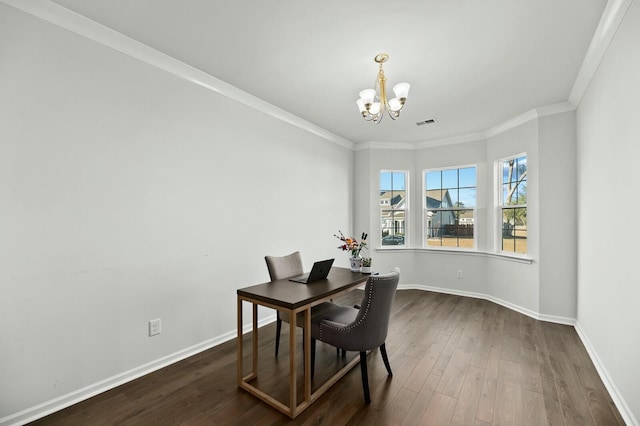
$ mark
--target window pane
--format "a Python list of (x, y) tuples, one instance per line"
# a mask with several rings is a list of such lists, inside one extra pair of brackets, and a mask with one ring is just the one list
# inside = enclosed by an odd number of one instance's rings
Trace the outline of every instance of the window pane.
[(526, 208), (507, 208), (502, 211), (503, 216), (502, 235), (502, 250), (517, 253), (527, 253), (527, 227)]
[(527, 164), (527, 160), (525, 155), (516, 159), (516, 180), (518, 180), (522, 181), (526, 179)]
[(502, 205), (510, 205), (527, 204), (527, 197), (526, 192), (527, 188), (527, 184), (526, 180), (521, 182), (518, 184), (511, 184), (507, 183), (503, 184), (502, 197)]
[(459, 192), (458, 188), (452, 188), (454, 189), (445, 190), (448, 191), (448, 195), (450, 200), (450, 204), (442, 207), (459, 207)]
[(476, 207), (476, 188), (464, 188), (459, 190), (459, 197), (460, 207), (469, 207), (473, 208)]
[(392, 179), (393, 173), (391, 172), (381, 172), (380, 175), (380, 190), (383, 191), (389, 191), (393, 188), (392, 183)]
[(430, 209), (440, 208), (441, 204), (442, 196), (442, 192), (439, 188), (435, 190), (427, 190), (425, 197), (425, 206)]
[(457, 211), (448, 210), (446, 211), (428, 212), (426, 216), (425, 227), (427, 233), (426, 238), (427, 246), (455, 247), (474, 248), (474, 233), (473, 210), (464, 211), (456, 210)]
[(405, 192), (403, 191), (393, 191), (391, 192), (392, 196), (390, 198), (390, 204), (392, 208), (404, 208), (404, 196)]
[(442, 170), (442, 189), (453, 188), (458, 188), (458, 169), (451, 169), (449, 170)]
[(441, 227), (442, 219), (441, 221), (442, 213), (440, 212), (435, 212), (429, 211), (426, 215), (426, 225), (425, 229), (427, 230), (427, 246), (441, 246)]
[(468, 187), (476, 187), (476, 169), (477, 168), (473, 167), (466, 168), (460, 169), (459, 174), (460, 188)]
[(405, 173), (403, 172), (393, 172), (392, 175), (392, 179), (393, 189), (396, 190), (405, 190)]
[(403, 211), (383, 210), (381, 216), (381, 228), (382, 232), (381, 237), (382, 245), (404, 245), (405, 223), (405, 215)]
[(518, 158), (508, 160), (503, 162), (503, 175), (502, 179), (503, 185), (503, 191), (502, 205), (509, 205), (526, 204), (527, 170), (527, 162), (526, 155)]
[(404, 235), (406, 231), (405, 227), (406, 223), (405, 219), (407, 172), (381, 171), (380, 176), (380, 201), (381, 239), (382, 245), (405, 245)]
[(518, 185), (518, 193), (517, 204), (526, 204), (527, 202), (527, 182), (528, 181), (524, 180)]
[(439, 171), (434, 171), (432, 172), (428, 172), (426, 173), (425, 182), (425, 186), (426, 190), (441, 189), (442, 187), (442, 183), (441, 172)]
[(453, 203), (451, 197), (449, 190), (443, 190), (442, 193), (442, 197), (440, 203), (440, 208), (447, 208), (451, 207)]
[(509, 192), (509, 185), (506, 183), (505, 182), (502, 186), (502, 205), (508, 205), (510, 204), (510, 200), (511, 198)]

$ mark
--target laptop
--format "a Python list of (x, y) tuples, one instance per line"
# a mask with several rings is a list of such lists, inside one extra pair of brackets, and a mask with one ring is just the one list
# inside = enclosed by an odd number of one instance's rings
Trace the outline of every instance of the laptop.
[(321, 261), (315, 262), (310, 273), (305, 274), (289, 278), (290, 281), (301, 283), (311, 283), (320, 280), (325, 279), (331, 269), (334, 259), (329, 259)]

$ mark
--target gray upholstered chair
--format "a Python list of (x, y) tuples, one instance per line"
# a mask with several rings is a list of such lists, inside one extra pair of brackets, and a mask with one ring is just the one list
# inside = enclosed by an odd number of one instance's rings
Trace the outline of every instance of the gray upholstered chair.
[[(280, 257), (272, 256), (265, 256), (265, 259), (270, 277), (272, 281), (289, 278), (303, 274), (304, 270), (300, 253), (297, 251), (288, 255)], [(290, 323), (289, 313), (277, 311), (276, 328), (276, 334), (275, 355), (278, 356), (282, 322)], [(312, 307), (312, 317), (320, 314), (331, 305), (328, 301)], [(303, 328), (304, 322), (304, 313), (298, 313), (296, 320), (296, 326)]]
[(399, 269), (395, 268), (392, 272), (384, 275), (374, 275), (369, 278), (365, 286), (364, 297), (360, 305), (356, 307), (340, 306), (336, 304), (326, 307), (322, 314), (312, 318), (311, 354), (312, 360), (312, 376), (314, 371), (316, 339), (341, 349), (360, 352), (360, 361), (362, 380), (365, 402), (370, 404), (366, 355), (368, 351), (379, 347), (381, 355), (389, 376), (392, 376), (385, 345), (392, 305), (399, 280)]

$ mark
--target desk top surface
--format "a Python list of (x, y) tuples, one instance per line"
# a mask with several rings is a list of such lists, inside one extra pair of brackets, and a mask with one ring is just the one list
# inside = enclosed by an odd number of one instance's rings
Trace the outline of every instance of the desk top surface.
[(363, 283), (369, 278), (370, 274), (365, 274), (358, 272), (351, 272), (349, 268), (332, 267), (330, 272), (327, 278), (322, 280), (307, 284), (294, 282), (284, 279), (265, 283), (243, 288), (237, 290), (237, 295), (255, 300), (290, 309), (295, 309), (321, 299), (326, 298), (349, 288), (357, 286)]

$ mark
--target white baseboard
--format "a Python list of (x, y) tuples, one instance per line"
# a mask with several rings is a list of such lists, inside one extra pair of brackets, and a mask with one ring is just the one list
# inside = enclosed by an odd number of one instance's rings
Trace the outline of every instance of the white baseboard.
[(575, 326), (576, 331), (587, 351), (599, 375), (625, 422), (629, 426), (640, 426), (638, 421), (634, 416), (630, 408), (618, 390), (600, 359), (595, 350), (581, 326), (581, 325), (578, 321)]
[[(199, 353), (237, 337), (236, 330), (224, 334), (176, 352), (148, 363), (67, 394), (5, 417), (0, 418), (0, 426), (7, 426), (22, 425), (41, 418), (119, 386)], [(259, 321), (258, 326), (261, 327), (275, 321), (275, 313)], [(251, 331), (251, 324), (244, 326), (244, 333)]]
[(542, 314), (501, 299), (488, 294), (471, 292), (421, 285), (399, 285), (397, 289), (414, 289), (442, 293), (487, 300), (498, 304), (538, 320), (566, 325), (575, 326), (576, 320), (573, 318)]

